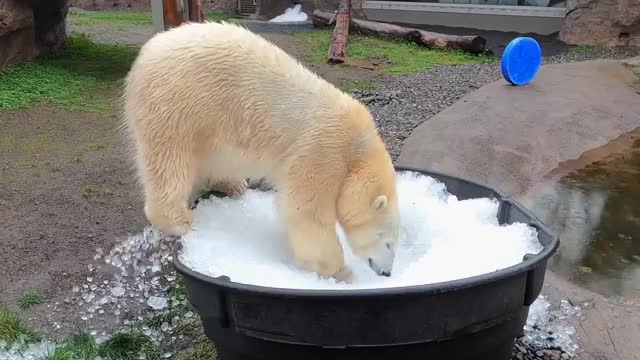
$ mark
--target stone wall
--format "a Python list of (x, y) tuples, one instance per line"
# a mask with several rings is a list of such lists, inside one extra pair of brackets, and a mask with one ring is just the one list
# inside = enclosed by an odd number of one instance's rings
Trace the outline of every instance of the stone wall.
[(63, 46), (66, 38), (66, 17), (69, 5), (67, 0), (1, 0), (0, 5), (0, 50), (0, 69), (15, 62), (30, 60), (47, 51)]
[(605, 46), (628, 45), (640, 46), (640, 0), (567, 0), (567, 14), (563, 28), (560, 33), (560, 39), (565, 42), (576, 45), (601, 45)]

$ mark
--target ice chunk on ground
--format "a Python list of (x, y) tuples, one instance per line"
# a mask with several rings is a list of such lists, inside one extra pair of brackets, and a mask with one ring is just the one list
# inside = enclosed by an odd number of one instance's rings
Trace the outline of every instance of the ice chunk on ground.
[(411, 172), (404, 172), (397, 175), (401, 222), (400, 241), (392, 276), (388, 278), (377, 276), (366, 264), (351, 253), (339, 225), (337, 230), (345, 251), (345, 259), (354, 272), (353, 284), (337, 283), (333, 280), (320, 278), (317, 274), (295, 266), (287, 243), (284, 228), (278, 221), (273, 194), (250, 190), (239, 200), (214, 197), (201, 201), (195, 211), (194, 230), (182, 237), (183, 247), (179, 259), (187, 266), (198, 272), (215, 277), (227, 275), (233, 282), (283, 288), (314, 289), (338, 289), (379, 288), (426, 284), (464, 278), (491, 272), (518, 264), (526, 253), (536, 254), (542, 250), (535, 229), (524, 224), (499, 225), (497, 220), (498, 202), (488, 198), (460, 200), (447, 192), (443, 184), (430, 177)]
[(297, 4), (292, 7), (286, 9), (284, 13), (270, 20), (270, 22), (274, 22), (278, 23), (285, 22), (302, 22), (307, 21), (308, 17), (306, 13), (302, 11), (302, 4)]
[(148, 306), (156, 310), (161, 310), (165, 308), (167, 306), (168, 300), (166, 297), (151, 296), (148, 300), (147, 303)]

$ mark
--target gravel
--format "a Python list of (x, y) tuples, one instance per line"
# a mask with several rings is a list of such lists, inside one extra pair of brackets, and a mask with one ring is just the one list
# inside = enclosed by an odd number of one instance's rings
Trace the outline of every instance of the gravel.
[[(379, 81), (379, 88), (374, 91), (356, 89), (352, 91), (353, 95), (367, 105), (375, 119), (381, 135), (385, 141), (394, 160), (399, 156), (404, 140), (409, 136), (413, 129), (431, 117), (454, 103), (465, 95), (491, 82), (501, 79), (500, 65), (498, 61), (490, 64), (472, 64), (452, 66), (448, 65), (438, 65), (425, 72), (401, 76), (386, 76)], [(560, 63), (608, 58), (613, 59), (621, 59), (631, 57), (640, 54), (640, 48), (623, 47), (609, 49), (603, 48), (595, 48), (565, 53), (544, 59), (544, 63)]]

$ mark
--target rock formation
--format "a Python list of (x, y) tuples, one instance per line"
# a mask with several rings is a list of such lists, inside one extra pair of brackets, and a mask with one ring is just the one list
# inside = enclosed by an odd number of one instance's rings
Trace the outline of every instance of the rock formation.
[(563, 28), (560, 33), (560, 39), (565, 42), (576, 45), (599, 45), (606, 46), (629, 45), (640, 46), (640, 0), (567, 0), (567, 14)]
[(66, 38), (66, 15), (68, 11), (68, 0), (1, 0), (0, 5), (0, 69), (12, 63), (32, 59), (44, 52), (63, 46)]

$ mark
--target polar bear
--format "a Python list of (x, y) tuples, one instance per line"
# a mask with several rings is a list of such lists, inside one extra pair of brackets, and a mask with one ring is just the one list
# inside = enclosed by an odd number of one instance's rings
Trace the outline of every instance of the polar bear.
[(165, 233), (180, 236), (192, 230), (193, 217), (188, 202), (196, 188), (208, 186), (234, 197), (241, 196), (247, 187), (246, 178), (266, 178), (276, 187), (279, 218), (284, 222), (293, 256), (298, 264), (323, 276), (348, 279), (350, 271), (345, 265), (343, 251), (336, 234), (336, 223), (340, 224), (354, 253), (369, 264), (378, 275), (390, 276), (398, 235), (399, 219), (394, 167), (387, 150), (366, 107), (316, 75), (282, 50), (262, 37), (234, 24), (208, 22), (186, 24), (155, 35), (142, 48), (124, 82), (124, 126), (132, 141), (138, 176), (144, 191), (144, 212), (151, 223)]

